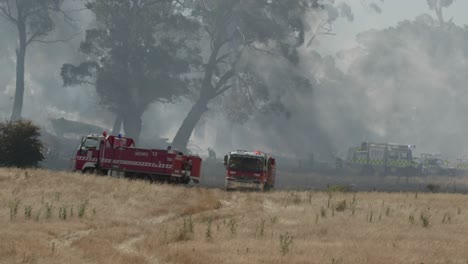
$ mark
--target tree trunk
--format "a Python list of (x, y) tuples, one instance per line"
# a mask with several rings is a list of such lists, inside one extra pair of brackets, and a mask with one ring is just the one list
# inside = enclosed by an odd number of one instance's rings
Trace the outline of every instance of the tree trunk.
[(182, 151), (186, 151), (188, 142), (191, 136), (194, 129), (204, 113), (208, 110), (207, 105), (209, 100), (205, 97), (201, 97), (194, 105), (184, 120), (182, 124), (177, 132), (172, 144), (173, 149), (177, 149)]
[(216, 59), (221, 46), (217, 44), (215, 44), (207, 64), (206, 69), (201, 87), (202, 87), (199, 98), (190, 111), (179, 128), (176, 134), (172, 143), (173, 149), (177, 149), (182, 151), (186, 151), (188, 142), (191, 136), (193, 131), (200, 120), (203, 114), (208, 110), (207, 105), (210, 100), (216, 97), (216, 92), (212, 86), (212, 79), (213, 73), (215, 69), (216, 63)]
[(437, 16), (441, 27), (443, 27), (445, 23), (443, 16), (443, 7), (439, 6), (440, 7), (436, 8), (436, 14)]
[(23, 105), (24, 91), (25, 86), (24, 82), (25, 62), (26, 48), (27, 44), (26, 35), (26, 26), (23, 21), (18, 21), (19, 46), (18, 46), (16, 54), (17, 55), (16, 66), (16, 87), (13, 107), (12, 111), (11, 120), (17, 120), (21, 119)]
[(122, 116), (119, 114), (117, 114), (113, 127), (112, 131), (112, 135), (116, 135), (121, 132), (120, 131), (122, 126)]
[(138, 142), (142, 127), (142, 119), (141, 121), (142, 112), (140, 111), (133, 110), (127, 109), (127, 112), (123, 114), (122, 118), (124, 131), (125, 131), (125, 136), (128, 137), (132, 138), (135, 142)]

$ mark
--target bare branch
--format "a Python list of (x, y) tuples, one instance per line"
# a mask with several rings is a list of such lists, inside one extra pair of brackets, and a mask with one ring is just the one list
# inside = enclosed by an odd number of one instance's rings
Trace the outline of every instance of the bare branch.
[(224, 89), (222, 89), (217, 92), (216, 91), (216, 96), (220, 96), (221, 95), (226, 91), (232, 87), (232, 85), (226, 85), (222, 88)]
[(73, 12), (71, 11), (65, 11), (61, 9), (57, 10), (59, 12), (62, 14), (66, 21), (75, 21), (75, 19), (74, 19), (69, 15)]
[(81, 80), (80, 82), (83, 84), (87, 84), (93, 86), (97, 85), (95, 84), (97, 83), (86, 80)]
[(16, 24), (17, 23), (17, 19), (11, 14), (11, 9), (8, 0), (6, 0), (5, 3), (6, 3), (6, 7), (2, 5), (0, 5), (0, 11), (3, 11), (0, 14), (0, 15), (2, 14), (8, 19), (12, 22)]
[(32, 42), (45, 43), (49, 44), (52, 43), (56, 43), (63, 42), (61, 43), (67, 42), (71, 40), (77, 36), (81, 34), (81, 32), (79, 33), (77, 33), (67, 38), (63, 39), (50, 40), (46, 40), (36, 39), (35, 37), (41, 36), (40, 35), (40, 33), (35, 36), (34, 33), (29, 40), (28, 39), (27, 45), (31, 44)]
[(228, 57), (233, 53), (231, 52), (229, 52), (225, 54), (216, 59), (216, 64), (221, 63), (226, 63), (225, 60)]
[(275, 56), (276, 54), (274, 52), (267, 50), (259, 48), (253, 45), (248, 45), (247, 47), (263, 54), (269, 55), (271, 56)]
[[(315, 29), (314, 31), (313, 29), (312, 35), (310, 39), (307, 43), (306, 47), (309, 47), (318, 35), (336, 35), (336, 34), (332, 32), (332, 24), (329, 22), (325, 20), (322, 20)], [(328, 24), (328, 28), (327, 26)]]
[(186, 7), (185, 2), (179, 0), (175, 0), (175, 2), (184, 8), (187, 8), (187, 5)]
[(35, 32), (34, 32), (28, 40), (27, 39), (26, 46), (27, 46), (36, 38), (45, 33), (38, 31)]
[(229, 79), (230, 79), (235, 75), (236, 71), (234, 67), (231, 68), (231, 69), (224, 73), (224, 75), (220, 78), (215, 87), (216, 95), (217, 96), (221, 94), (225, 91), (230, 88), (230, 85), (225, 85)]
[(201, 0), (203, 7), (206, 11), (211, 12), (213, 11), (208, 8), (207, 7), (204, 0)]
[(81, 0), (81, 1), (84, 7), (85, 6), (84, 10), (85, 9), (88, 10), (93, 13), (95, 14), (95, 11), (91, 9), (93, 8), (88, 8), (87, 5), (89, 3), (85, 0)]
[(24, 16), (22, 17), (26, 18), (32, 15), (33, 14), (34, 14), (43, 10), (45, 10), (50, 9), (46, 6), (41, 6), (38, 8), (32, 9), (22, 15)]
[(88, 8), (84, 7), (83, 8), (73, 9), (66, 10), (68, 11), (66, 12), (70, 14), (72, 13), (79, 12), (87, 10), (89, 10)]
[(213, 34), (207, 26), (205, 26), (203, 27), (208, 34), (211, 39), (214, 39)]

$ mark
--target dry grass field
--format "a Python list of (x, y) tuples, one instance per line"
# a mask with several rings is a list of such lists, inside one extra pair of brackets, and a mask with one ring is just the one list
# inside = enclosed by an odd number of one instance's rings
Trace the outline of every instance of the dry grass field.
[(253, 263), (468, 263), (468, 196), (459, 194), (432, 193), (397, 193), (361, 192), (357, 193), (273, 191), (268, 193), (234, 192), (227, 193), (218, 189), (161, 185), (128, 180), (35, 170), (0, 169), (0, 263)]

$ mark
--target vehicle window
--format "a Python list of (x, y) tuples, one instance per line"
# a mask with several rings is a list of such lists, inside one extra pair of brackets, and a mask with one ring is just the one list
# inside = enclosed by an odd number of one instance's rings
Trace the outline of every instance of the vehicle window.
[(99, 144), (99, 140), (95, 138), (86, 138), (82, 144), (81, 149), (85, 150), (96, 149), (97, 149)]
[(400, 159), (405, 160), (409, 159), (408, 158), (408, 153), (406, 152), (401, 152), (400, 155)]
[(241, 156), (234, 156), (234, 155), (230, 157), (229, 162), (229, 168), (238, 170), (242, 170), (256, 172), (262, 171), (264, 166), (264, 159), (262, 158), (253, 157)]
[(398, 159), (398, 152), (394, 151), (395, 150), (390, 150), (388, 154), (389, 159), (393, 159), (394, 160)]
[(356, 153), (355, 154), (355, 159), (367, 159), (367, 152), (358, 152)]

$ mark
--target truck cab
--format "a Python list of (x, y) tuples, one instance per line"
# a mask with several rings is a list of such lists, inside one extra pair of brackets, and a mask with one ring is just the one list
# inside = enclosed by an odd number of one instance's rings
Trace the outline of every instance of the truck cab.
[(76, 153), (75, 157), (72, 161), (72, 171), (90, 172), (94, 172), (97, 167), (99, 156), (100, 143), (104, 139), (105, 135), (90, 134), (81, 138), (80, 144)]
[(224, 157), (224, 165), (227, 172), (225, 180), (225, 190), (228, 191), (234, 189), (251, 189), (263, 191), (274, 187), (275, 182), (276, 166), (275, 159), (259, 151), (249, 152), (240, 150), (238, 151), (231, 152)]

